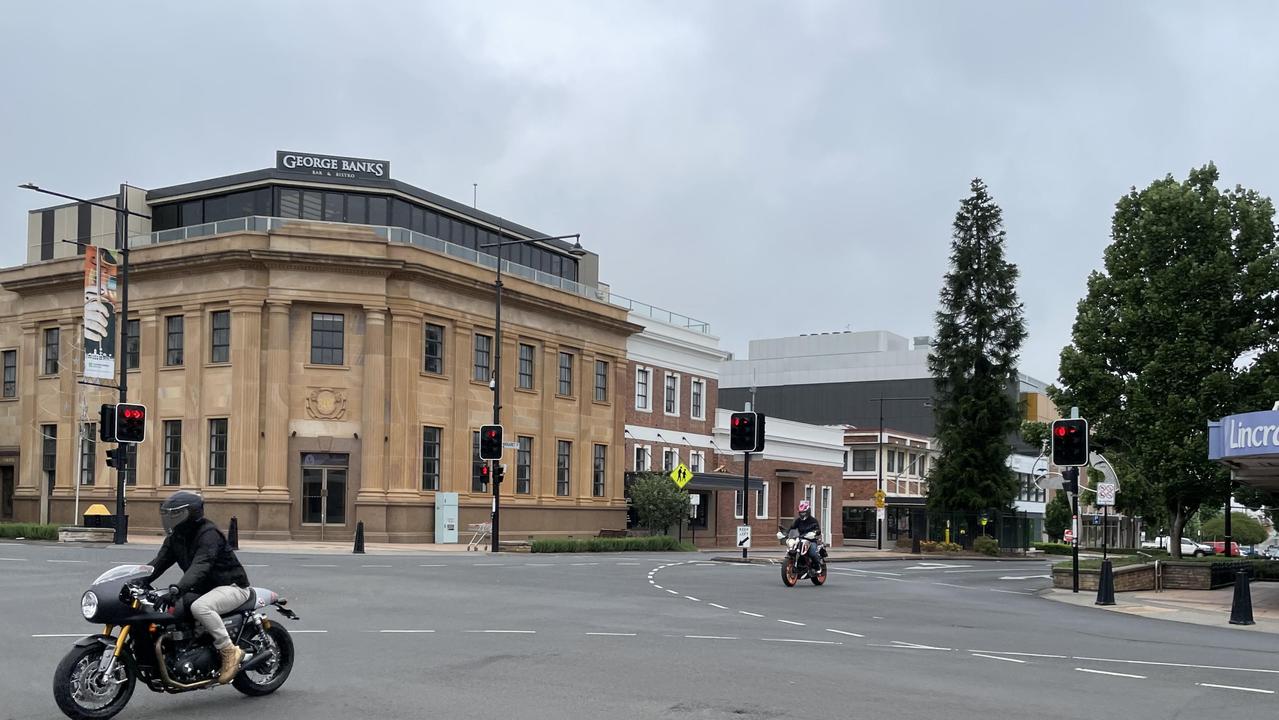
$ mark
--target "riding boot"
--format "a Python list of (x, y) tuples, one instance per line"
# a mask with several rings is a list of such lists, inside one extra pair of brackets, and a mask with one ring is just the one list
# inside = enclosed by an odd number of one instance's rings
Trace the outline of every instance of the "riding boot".
[(233, 644), (219, 650), (221, 658), (221, 667), (218, 679), (219, 684), (228, 684), (237, 674), (241, 663), (244, 657), (244, 651), (236, 645)]

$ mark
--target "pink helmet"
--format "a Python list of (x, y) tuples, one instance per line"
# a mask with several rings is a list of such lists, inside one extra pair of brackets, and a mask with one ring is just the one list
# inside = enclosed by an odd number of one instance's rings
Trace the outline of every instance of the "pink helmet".
[(811, 509), (811, 505), (809, 501), (805, 499), (800, 502), (798, 508), (798, 512), (809, 512)]

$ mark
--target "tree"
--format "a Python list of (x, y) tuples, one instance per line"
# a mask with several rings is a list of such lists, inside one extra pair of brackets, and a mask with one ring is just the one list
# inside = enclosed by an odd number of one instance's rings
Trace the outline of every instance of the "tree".
[(1061, 491), (1056, 493), (1045, 509), (1044, 526), (1044, 532), (1055, 542), (1061, 541), (1067, 528), (1071, 526), (1073, 516), (1072, 515), (1070, 503), (1065, 492)]
[(1042, 448), (1049, 438), (1050, 426), (1046, 423), (1034, 421), (1022, 421), (1020, 428), (1020, 433), (1023, 441), (1028, 445), (1035, 448)]
[[(1269, 536), (1268, 531), (1255, 519), (1246, 513), (1238, 512), (1233, 512), (1231, 516), (1231, 533), (1234, 541), (1243, 546), (1249, 546), (1264, 542)], [(1224, 516), (1218, 516), (1207, 521), (1203, 524), (1202, 531), (1204, 537), (1214, 539), (1223, 539), (1225, 535), (1224, 526)]]
[(971, 195), (963, 201), (953, 224), (950, 266), (941, 291), (936, 343), (928, 361), (935, 382), (937, 430), (942, 450), (930, 475), (929, 504), (933, 509), (971, 511), (1010, 507), (1018, 492), (1018, 482), (1006, 463), (1012, 449), (1010, 439), (1019, 429), (1018, 405), (1013, 391), (1018, 378), (1016, 365), (1021, 344), (1026, 335), (1022, 306), (1016, 294), (1017, 267), (1005, 259), (1002, 214), (980, 178), (971, 182)]
[(1181, 534), (1189, 518), (1204, 503), (1224, 503), (1228, 492), (1227, 472), (1207, 459), (1207, 421), (1247, 408), (1254, 410), (1261, 394), (1275, 387), (1265, 370), (1275, 366), (1279, 256), (1275, 252), (1274, 210), (1270, 200), (1242, 188), (1224, 192), (1217, 190), (1218, 171), (1212, 164), (1192, 171), (1184, 183), (1167, 176), (1139, 192), (1135, 187), (1117, 203), (1112, 223), (1112, 242), (1105, 252), (1104, 269), (1089, 276), (1087, 296), (1079, 303), (1071, 344), (1061, 352), (1061, 388), (1049, 388), (1057, 407), (1079, 406), (1089, 419), (1094, 440), (1104, 445), (1124, 484), (1117, 501), (1121, 511), (1169, 519), (1172, 552), (1179, 556)]
[(654, 533), (666, 533), (672, 525), (678, 525), (688, 513), (689, 495), (681, 490), (667, 477), (658, 473), (642, 473), (630, 484), (630, 496), (640, 525)]

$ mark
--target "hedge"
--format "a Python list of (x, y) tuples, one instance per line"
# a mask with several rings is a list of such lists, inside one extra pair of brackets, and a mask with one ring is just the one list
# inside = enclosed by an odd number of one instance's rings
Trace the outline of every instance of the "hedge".
[(538, 553), (624, 552), (628, 551), (651, 552), (679, 551), (684, 552), (697, 550), (691, 543), (683, 543), (671, 536), (652, 536), (648, 537), (600, 538), (567, 539), (561, 538), (533, 539), (530, 552)]
[(32, 523), (0, 523), (0, 538), (21, 538), (31, 540), (43, 540), (56, 541), (58, 537), (58, 525), (44, 525)]
[[(1265, 581), (1279, 581), (1279, 562), (1262, 560), (1246, 560), (1252, 567), (1254, 579)], [(1138, 556), (1121, 556), (1111, 558), (1113, 567), (1152, 563), (1154, 559), (1164, 562), (1168, 562), (1167, 558), (1159, 558), (1149, 559)], [(1227, 562), (1226, 558), (1209, 556), (1204, 558), (1186, 558), (1171, 562), (1182, 563), (1209, 564)], [(1101, 569), (1102, 559), (1088, 559), (1079, 561), (1080, 570), (1097, 570)], [(1072, 563), (1068, 561), (1055, 564), (1053, 569), (1072, 569)], [(1241, 562), (1236, 558), (1230, 558), (1228, 562)]]

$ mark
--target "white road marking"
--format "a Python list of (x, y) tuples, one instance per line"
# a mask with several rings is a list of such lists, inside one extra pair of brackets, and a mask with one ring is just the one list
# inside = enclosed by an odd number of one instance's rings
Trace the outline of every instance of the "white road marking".
[(665, 592), (672, 594), (678, 595), (679, 594), (677, 591), (669, 589), (665, 589)]
[(834, 641), (826, 641), (784, 638), (761, 638), (762, 641), (771, 642), (778, 642), (825, 645), (842, 645), (842, 643)]
[(67, 560), (53, 559), (49, 559), (45, 562), (52, 563), (86, 563), (89, 561), (83, 560)]
[(991, 588), (991, 591), (995, 592), (1008, 594), (1029, 595), (1033, 595), (1036, 593), (1025, 591), (1019, 591)]
[(852, 568), (840, 568), (832, 571), (836, 572), (847, 573), (856, 573), (891, 576), (896, 577), (900, 577), (901, 573), (896, 573), (881, 571), (875, 571)]
[(947, 583), (937, 582), (930, 583), (939, 586), (944, 586), (953, 588), (964, 589), (975, 589), (968, 586), (959, 585)]
[(696, 598), (697, 597), (687, 596), (686, 594), (685, 598), (695, 602), (700, 602), (700, 599)]
[(0, 557), (0, 561), (28, 562), (28, 558), (20, 558)]
[(1090, 657), (1076, 657), (1070, 659), (1091, 661), (1108, 662), (1131, 664), (1202, 669), (1234, 671), (1274, 674), (1279, 674), (1279, 670), (1232, 667), (1226, 666), (1213, 666), (1193, 664), (1175, 663), (1152, 661), (1109, 659)]
[(554, 563), (525, 563), (524, 566), (529, 567), (549, 567), (554, 566)]
[(494, 634), (534, 634), (537, 632), (533, 630), (512, 630), (490, 629), (488, 630), (469, 630), (464, 632), (471, 633)]
[(829, 628), (825, 631), (844, 635), (851, 636), (860, 638), (864, 638), (865, 636), (861, 634), (835, 629), (829, 629)]
[(984, 650), (974, 650), (970, 649), (967, 651), (975, 654), (984, 653), (1013, 656), (1058, 659), (1066, 659), (1067, 656), (1048, 654), (1031, 653), (998, 651)]
[(872, 616), (872, 619), (878, 620), (882, 620), (885, 618), (878, 616)]
[(1074, 670), (1087, 673), (1128, 678), (1137, 679), (1147, 679), (1146, 676), (1097, 670), (1078, 667)]
[(619, 562), (615, 565), (622, 566), (637, 566), (641, 564), (636, 562)]
[(721, 640), (737, 640), (737, 637), (723, 636), (694, 635), (693, 635), (686, 635), (683, 637), (690, 639), (698, 639)]
[(329, 632), (326, 630), (302, 630), (290, 629), (288, 632), (291, 634), (326, 634)]
[(998, 578), (1001, 580), (1018, 580), (1041, 579), (1051, 579), (1051, 575), (1032, 575), (1028, 576), (1005, 576)]
[(74, 634), (34, 634), (30, 636), (33, 638), (69, 638), (73, 637), (78, 638), (87, 636), (85, 633), (76, 633)]
[(1025, 664), (1027, 661), (1009, 657), (1003, 657), (978, 653), (973, 653), (973, 656), (1021, 664)]
[(721, 609), (727, 610), (728, 608), (724, 606), (714, 603), (708, 603), (708, 605)]
[(384, 634), (414, 634), (435, 633), (435, 630), (424, 630), (402, 629), (384, 629), (377, 632)]
[(1264, 694), (1275, 694), (1275, 691), (1271, 690), (1236, 686), (1232, 686), (1206, 683), (1195, 683), (1199, 686), (1222, 689), (1233, 690)]
[(936, 570), (950, 568), (962, 568), (971, 567), (970, 565), (960, 564), (954, 564), (930, 562), (920, 562), (915, 566), (904, 568), (906, 570)]
[(737, 611), (741, 614), (759, 618), (765, 617), (762, 615), (746, 611)]
[(339, 566), (334, 564), (303, 564), (299, 567), (314, 568), (334, 568)]
[(270, 566), (267, 564), (246, 564), (242, 567), (249, 568), (263, 568)]
[(637, 635), (636, 633), (626, 633), (604, 632), (587, 632), (586, 635), (591, 636), (614, 636), (633, 637)]
[(778, 619), (778, 623), (779, 622), (792, 625), (801, 626), (805, 626), (805, 623), (787, 620), (782, 619)]
[(649, 582), (657, 589), (664, 589), (662, 586), (658, 585), (657, 585), (652, 581)]
[(946, 647), (940, 647), (902, 641), (895, 641), (890, 641), (897, 645), (915, 649), (939, 650), (944, 651), (950, 651), (953, 649)]
[(968, 569), (966, 570), (949, 570), (944, 572), (943, 574), (954, 574), (977, 573), (995, 573), (1006, 572), (1006, 569)]
[(447, 565), (445, 564), (420, 564), (419, 567), (447, 567)]
[(383, 564), (364, 564), (360, 567), (367, 568), (391, 568), (393, 565)]
[(575, 566), (594, 566), (600, 564), (597, 562), (580, 562), (578, 563), (570, 563), (570, 565)]
[(472, 565), (474, 567), (497, 567), (504, 566), (506, 563), (477, 563)]

